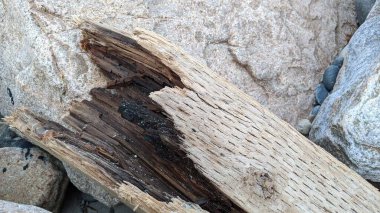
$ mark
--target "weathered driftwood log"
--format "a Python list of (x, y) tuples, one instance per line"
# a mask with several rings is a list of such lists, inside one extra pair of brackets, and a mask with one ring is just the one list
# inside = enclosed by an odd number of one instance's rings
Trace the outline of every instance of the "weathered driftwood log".
[(84, 23), (82, 47), (88, 52), (92, 59), (110, 79), (108, 87), (92, 89), (92, 100), (73, 103), (70, 114), (63, 120), (74, 132), (34, 115), (24, 109), (5, 119), (16, 131), (58, 158), (76, 168), (106, 188), (128, 205), (140, 212), (198, 211), (205, 210), (216, 212), (307, 212), (312, 211), (347, 212), (374, 212), (380, 210), (380, 193), (362, 178), (322, 149), (309, 141), (288, 124), (277, 117), (245, 94), (163, 38), (151, 32), (139, 29), (130, 34), (110, 30), (95, 24)]

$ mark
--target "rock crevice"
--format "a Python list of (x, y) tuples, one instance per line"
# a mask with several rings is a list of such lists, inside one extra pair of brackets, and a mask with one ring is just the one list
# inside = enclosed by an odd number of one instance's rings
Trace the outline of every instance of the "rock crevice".
[(380, 104), (380, 86), (379, 82), (380, 78), (380, 39), (380, 15), (365, 21), (354, 35), (343, 54), (345, 59), (344, 63), (339, 73), (336, 85), (331, 93), (326, 99), (321, 106), (319, 112), (314, 121), (310, 134), (311, 139), (325, 148), (343, 162), (355, 170), (365, 178), (375, 182), (380, 182), (380, 154), (379, 150), (380, 132)]

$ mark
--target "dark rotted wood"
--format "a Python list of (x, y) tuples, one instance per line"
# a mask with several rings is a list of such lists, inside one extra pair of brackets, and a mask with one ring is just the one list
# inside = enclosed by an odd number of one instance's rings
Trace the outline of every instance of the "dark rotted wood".
[[(107, 168), (121, 180), (126, 180), (161, 201), (168, 201), (172, 198), (179, 197), (184, 200), (196, 203), (206, 210), (213, 212), (238, 212), (243, 211), (234, 204), (197, 170), (192, 162), (180, 147), (180, 141), (181, 133), (176, 130), (171, 120), (166, 117), (159, 105), (149, 98), (150, 93), (161, 89), (166, 86), (175, 87), (184, 87), (179, 77), (172, 72), (154, 58), (146, 54), (142, 48), (133, 41), (113, 32), (99, 27), (96, 31), (85, 31), (82, 46), (89, 54), (94, 61), (110, 80), (106, 88), (96, 88), (91, 91), (92, 100), (79, 102), (73, 104), (69, 115), (63, 120), (76, 130), (76, 134), (68, 136), (73, 145), (89, 153), (96, 153), (99, 163)], [(139, 61), (129, 55), (132, 54), (139, 55), (143, 60)]]
[(81, 153), (92, 159), (104, 168), (112, 177), (121, 182), (124, 181), (128, 181), (140, 189), (150, 194), (158, 200), (163, 201), (170, 201), (170, 198), (178, 196), (183, 197), (181, 194), (177, 193), (175, 189), (169, 185), (159, 177), (157, 177), (156, 173), (153, 171), (133, 153), (119, 145), (115, 145), (116, 142), (111, 138), (104, 135), (101, 140), (89, 132), (94, 133), (95, 127), (88, 123), (77, 118), (74, 119), (70, 116), (65, 119), (69, 119), (77, 121), (77, 124), (74, 124), (68, 120), (66, 122), (79, 131), (75, 134), (55, 123), (38, 118), (44, 125), (45, 129), (53, 130), (60, 133), (56, 138), (66, 142), (84, 151)]
[[(123, 153), (125, 149), (137, 155), (138, 159), (142, 159), (150, 168), (154, 170), (159, 178), (165, 180), (169, 186), (177, 189), (177, 193), (170, 193), (166, 190), (160, 189), (162, 194), (167, 195), (167, 194), (179, 196), (186, 200), (196, 202), (208, 210), (223, 211), (230, 211), (232, 206), (222, 195), (217, 193), (217, 189), (207, 182), (207, 180), (200, 175), (189, 158), (187, 158), (185, 153), (178, 148), (178, 134), (173, 127), (173, 124), (163, 115), (159, 112), (160, 108), (149, 99), (148, 94), (156, 89), (157, 85), (147, 76), (146, 80), (139, 78), (137, 82), (127, 83), (122, 87), (110, 91), (103, 89), (95, 89), (92, 93), (94, 100), (89, 102), (87, 100), (80, 104), (76, 104), (71, 111), (71, 117), (86, 123), (77, 129), (83, 129), (84, 125), (87, 125), (83, 131), (91, 135), (99, 137), (99, 141), (103, 141), (111, 144), (115, 144), (114, 139), (120, 144), (115, 154), (115, 148), (110, 148), (105, 144), (103, 150), (108, 150), (109, 156), (118, 156), (123, 155), (118, 153)], [(122, 164), (127, 163), (122, 157), (117, 160), (111, 159), (111, 161)], [(139, 168), (139, 163), (134, 165)], [(153, 84), (153, 88), (147, 87)], [(123, 169), (129, 169), (124, 166)], [(148, 194), (151, 191), (146, 190)]]
[[(104, 70), (106, 75), (116, 79), (121, 80), (136, 74), (143, 74), (152, 78), (156, 82), (163, 86), (177, 86), (182, 88), (183, 84), (178, 76), (157, 60), (151, 54), (146, 53), (144, 49), (131, 39), (107, 29), (99, 27), (96, 31), (91, 31), (85, 30), (83, 34), (87, 37), (81, 41), (82, 48), (90, 53), (92, 59), (98, 66)], [(131, 56), (138, 55), (144, 60), (136, 61), (131, 60)], [(131, 45), (134, 48), (126, 48)]]
[[(192, 163), (183, 152), (178, 149), (177, 133), (170, 125), (172, 124), (161, 114), (152, 112), (145, 106), (141, 103), (134, 102), (128, 100), (129, 105), (121, 107), (130, 107), (127, 109), (123, 108), (122, 116), (126, 117), (131, 121), (129, 125), (133, 124), (138, 126), (133, 126), (122, 125), (124, 119), (117, 115), (112, 116), (103, 114), (101, 119), (111, 126), (115, 127), (120, 134), (126, 136), (126, 138), (119, 138), (120, 143), (135, 153), (144, 160), (163, 177), (192, 200), (198, 201), (207, 199), (202, 190), (203, 184)], [(105, 94), (102, 98), (105, 98), (104, 102), (99, 104), (99, 101), (92, 103), (88, 102), (87, 104), (94, 104), (93, 107), (105, 114), (112, 107), (105, 104), (114, 101), (123, 103), (123, 98), (113, 96), (110, 94)], [(140, 128), (144, 128), (143, 133), (137, 134)], [(131, 110), (126, 113), (125, 110)], [(94, 96), (96, 100), (98, 98)]]

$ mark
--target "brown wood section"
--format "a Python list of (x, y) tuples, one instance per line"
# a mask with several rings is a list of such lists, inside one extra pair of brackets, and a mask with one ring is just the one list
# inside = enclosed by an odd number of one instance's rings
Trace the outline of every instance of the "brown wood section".
[(98, 26), (85, 30), (82, 46), (89, 54), (91, 58), (110, 79), (107, 88), (96, 88), (91, 91), (92, 100), (74, 103), (68, 116), (63, 121), (76, 130), (76, 134), (69, 134), (60, 138), (85, 151), (89, 156), (96, 155), (95, 160), (121, 181), (127, 181), (160, 201), (170, 202), (171, 198), (179, 197), (184, 200), (199, 204), (203, 209), (213, 212), (243, 212), (239, 208), (195, 168), (194, 164), (181, 149), (180, 144), (181, 133), (175, 129), (172, 121), (165, 116), (165, 112), (148, 96), (152, 92), (157, 91), (167, 86), (172, 87), (184, 87), (179, 77), (168, 69), (152, 56), (148, 54), (132, 40), (117, 33)]

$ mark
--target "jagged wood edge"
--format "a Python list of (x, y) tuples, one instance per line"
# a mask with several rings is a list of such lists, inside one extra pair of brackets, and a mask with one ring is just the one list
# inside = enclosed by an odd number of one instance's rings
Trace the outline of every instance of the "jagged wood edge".
[(178, 198), (174, 198), (169, 202), (162, 202), (155, 199), (132, 184), (125, 182), (121, 183), (115, 179), (92, 159), (81, 154), (79, 149), (74, 146), (69, 144), (64, 140), (58, 139), (61, 137), (60, 132), (51, 130), (45, 128), (46, 124), (25, 108), (22, 108), (15, 111), (12, 115), (7, 117), (4, 119), (12, 128), (16, 133), (45, 150), (60, 160), (65, 162), (85, 175), (89, 178), (98, 183), (132, 209), (137, 212), (200, 212), (205, 211), (197, 205), (189, 202), (186, 202)]

